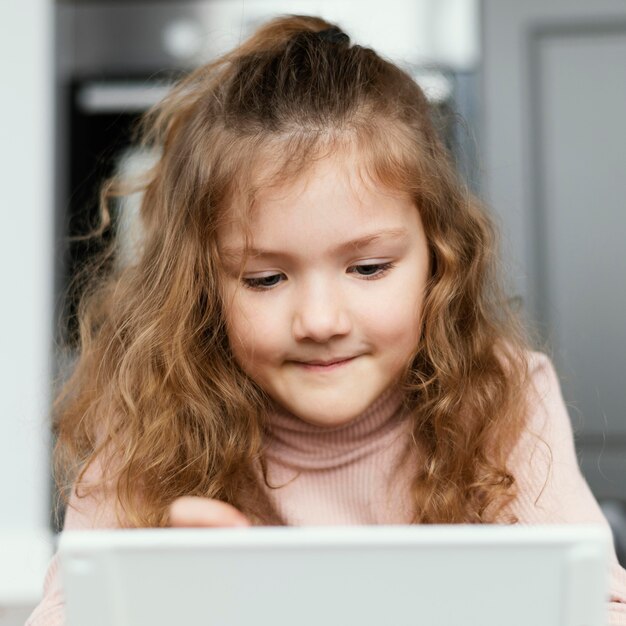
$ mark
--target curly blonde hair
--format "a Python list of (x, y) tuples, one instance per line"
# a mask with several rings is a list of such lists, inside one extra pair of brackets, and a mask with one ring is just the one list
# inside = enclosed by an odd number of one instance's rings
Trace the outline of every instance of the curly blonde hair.
[(179, 495), (199, 495), (232, 503), (257, 524), (283, 524), (270, 502), (258, 469), (263, 466), (264, 419), (268, 398), (234, 361), (225, 328), (216, 231), (237, 207), (251, 206), (258, 188), (296, 178), (313, 162), (348, 142), (356, 148), (370, 178), (382, 186), (412, 195), (429, 243), (431, 272), (422, 313), (422, 334), (404, 382), (414, 445), (421, 449), (412, 489), (416, 523), (493, 522), (515, 496), (515, 478), (507, 467), (507, 457), (523, 430), (526, 413), (524, 391), (528, 378), (523, 330), (498, 284), (494, 229), (486, 211), (459, 180), (432, 123), (429, 105), (418, 85), (405, 72), (367, 48), (351, 44), (347, 37), (319, 36), (334, 26), (316, 17), (290, 16), (270, 21), (234, 51), (190, 73), (142, 120), (142, 144), (160, 154), (154, 166), (133, 190), (114, 178), (102, 189), (102, 226), (108, 225), (110, 205), (119, 196), (141, 188), (142, 247), (136, 261), (97, 277), (79, 304), (80, 354), (55, 401), (56, 476), (63, 495), (75, 487), (80, 495), (87, 470), (97, 459), (129, 526), (160, 526), (167, 523), (167, 506)]

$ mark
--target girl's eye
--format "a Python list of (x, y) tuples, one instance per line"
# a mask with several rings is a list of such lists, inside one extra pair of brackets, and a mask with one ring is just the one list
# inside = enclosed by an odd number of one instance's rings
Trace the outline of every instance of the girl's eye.
[[(371, 263), (351, 266), (348, 270), (348, 273), (353, 273), (363, 279), (368, 280), (378, 279), (385, 275), (388, 271), (394, 267), (393, 262), (386, 262), (384, 263)], [(286, 279), (285, 275), (280, 273), (258, 277), (242, 278), (242, 282), (247, 288), (260, 291), (269, 290), (275, 287)]]
[(242, 281), (245, 286), (251, 289), (262, 290), (267, 290), (272, 288), (279, 284), (286, 277), (282, 274), (275, 274), (271, 275), (251, 278), (243, 278)]
[(390, 262), (385, 263), (365, 264), (352, 266), (347, 272), (358, 274), (357, 275), (367, 280), (376, 279), (381, 277), (394, 267), (394, 264)]

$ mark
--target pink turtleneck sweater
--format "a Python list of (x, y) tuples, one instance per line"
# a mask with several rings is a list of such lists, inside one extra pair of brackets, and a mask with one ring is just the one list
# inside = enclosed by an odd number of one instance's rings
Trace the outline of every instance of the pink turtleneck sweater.
[[(411, 515), (407, 494), (411, 476), (411, 464), (397, 465), (407, 443), (409, 421), (401, 414), (399, 397), (388, 392), (353, 422), (336, 428), (324, 428), (310, 425), (285, 412), (278, 411), (271, 416), (271, 430), (267, 443), (268, 479), (273, 488), (268, 492), (289, 525), (358, 524), (401, 524), (409, 522)], [(510, 458), (510, 468), (516, 476), (520, 495), (509, 509), (523, 524), (578, 523), (607, 523), (578, 468), (570, 422), (555, 372), (550, 362), (544, 355), (534, 353), (529, 356), (534, 388), (527, 430)], [(65, 529), (110, 528), (117, 526), (113, 503), (94, 498), (70, 502), (65, 521)], [(25, 626), (61, 626), (64, 622), (63, 598), (56, 555), (50, 565), (44, 584), (44, 598), (27, 622)], [(626, 626), (626, 572), (613, 556), (609, 594), (609, 625)], [(552, 458), (551, 467), (545, 448), (532, 433), (538, 433), (550, 446)]]

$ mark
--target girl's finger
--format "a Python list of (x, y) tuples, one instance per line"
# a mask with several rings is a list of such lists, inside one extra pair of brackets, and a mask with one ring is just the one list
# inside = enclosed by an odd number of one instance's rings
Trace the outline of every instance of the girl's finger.
[(248, 519), (232, 505), (213, 499), (190, 496), (185, 496), (175, 500), (169, 507), (169, 526), (174, 527), (239, 527), (251, 525)]

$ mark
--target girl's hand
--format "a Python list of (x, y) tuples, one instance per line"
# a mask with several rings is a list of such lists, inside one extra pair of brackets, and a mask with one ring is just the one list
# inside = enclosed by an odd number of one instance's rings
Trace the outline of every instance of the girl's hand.
[(191, 496), (184, 496), (176, 499), (169, 507), (169, 526), (174, 527), (242, 527), (252, 526), (250, 522), (241, 512), (231, 505), (214, 499)]

